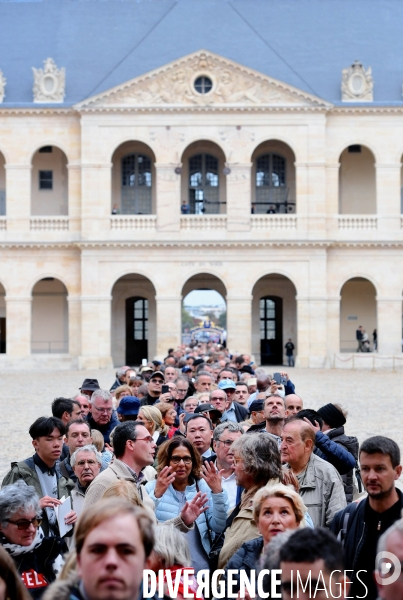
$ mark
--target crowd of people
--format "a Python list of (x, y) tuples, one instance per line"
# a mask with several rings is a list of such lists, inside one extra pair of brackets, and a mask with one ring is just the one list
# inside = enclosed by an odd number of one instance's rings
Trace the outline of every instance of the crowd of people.
[[(155, 574), (159, 592), (154, 597), (187, 598), (186, 586), (201, 598), (214, 597), (210, 587), (200, 587), (199, 572), (218, 573), (224, 597), (253, 598), (262, 593), (251, 574), (262, 573), (265, 596), (277, 585), (282, 599), (331, 597), (403, 600), (403, 578), (389, 579), (391, 564), (379, 561), (379, 552), (394, 554), (403, 565), (403, 495), (395, 484), (402, 471), (399, 446), (389, 437), (374, 436), (359, 445), (356, 437), (345, 434), (347, 413), (338, 403), (327, 403), (316, 411), (309, 408), (309, 399), (302, 400), (285, 370), (268, 375), (266, 369), (255, 366), (250, 355), (231, 355), (228, 350), (216, 345), (196, 344), (169, 350), (164, 362), (152, 361), (138, 369), (127, 366), (118, 369), (110, 390), (103, 390), (96, 379), (85, 378), (74, 398), (58, 397), (49, 405), (53, 416), (40, 416), (29, 429), (34, 455), (11, 465), (0, 490), (0, 600), (38, 598), (45, 600), (135, 600), (150, 596), (144, 588), (143, 569)], [(296, 592), (296, 571), (303, 582), (310, 576), (310, 590)], [(244, 592), (243, 574), (254, 583)], [(281, 570), (279, 583), (269, 573)], [(172, 591), (171, 579), (178, 577), (176, 589)]]

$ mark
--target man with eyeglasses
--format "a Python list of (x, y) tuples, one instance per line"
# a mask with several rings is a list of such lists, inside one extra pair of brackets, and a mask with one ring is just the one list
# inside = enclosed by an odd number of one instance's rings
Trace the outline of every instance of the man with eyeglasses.
[(74, 509), (78, 518), (82, 511), (86, 492), (92, 482), (100, 473), (102, 462), (101, 454), (97, 450), (95, 446), (90, 443), (82, 447), (78, 447), (71, 457), (71, 465), (75, 475), (76, 481), (75, 487), (71, 494)]
[(218, 389), (222, 390), (226, 393), (227, 397), (227, 405), (224, 413), (223, 414), (222, 421), (242, 422), (247, 419), (249, 414), (248, 410), (235, 401), (236, 397), (236, 385), (232, 379), (222, 379), (218, 385)]
[(149, 380), (148, 387), (148, 391), (146, 395), (141, 399), (141, 406), (148, 405), (154, 405), (158, 400), (163, 401), (167, 401), (168, 396), (165, 394), (166, 398), (161, 397), (162, 393), (162, 386), (164, 383), (164, 374), (160, 371), (155, 371), (151, 376)]
[[(115, 430), (113, 440), (115, 459), (106, 470), (99, 474), (90, 485), (86, 493), (83, 509), (85, 511), (102, 497), (105, 491), (120, 479), (131, 483), (138, 497), (138, 504), (147, 510), (155, 522), (155, 506), (142, 483), (145, 478), (143, 470), (146, 466), (153, 464), (154, 460), (156, 445), (152, 437), (142, 423), (133, 421), (128, 421), (118, 425)], [(191, 502), (185, 504), (179, 516), (168, 522), (178, 527), (182, 531), (187, 532), (197, 517), (202, 513), (207, 499), (200, 493), (195, 496)]]
[(109, 391), (98, 389), (91, 395), (91, 412), (88, 414), (87, 419), (91, 429), (95, 429), (101, 432), (104, 438), (106, 444), (110, 444), (110, 432), (120, 423), (113, 410), (112, 397)]
[(243, 435), (244, 431), (238, 423), (226, 422), (217, 426), (213, 435), (213, 447), (216, 457), (215, 465), (218, 471), (222, 472), (222, 487), (227, 493), (229, 504), (229, 509), (233, 509), (236, 505), (237, 493), (237, 487), (234, 470), (233, 453), (231, 447), (234, 441)]

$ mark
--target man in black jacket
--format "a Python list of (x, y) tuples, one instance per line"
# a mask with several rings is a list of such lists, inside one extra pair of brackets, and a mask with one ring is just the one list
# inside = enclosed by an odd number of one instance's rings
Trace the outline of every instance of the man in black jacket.
[[(347, 436), (344, 429), (347, 413), (337, 404), (330, 403), (318, 409), (318, 413), (323, 420), (322, 433), (326, 434), (330, 440), (342, 446), (353, 455), (355, 460), (358, 461), (358, 450), (359, 446), (358, 439), (353, 436)], [(344, 474), (341, 473), (345, 491), (347, 504), (353, 501), (354, 487), (354, 469), (351, 469), (348, 473)]]
[(367, 498), (359, 503), (352, 503), (336, 514), (331, 525), (332, 530), (344, 544), (344, 550), (345, 568), (353, 570), (350, 597), (374, 600), (378, 597), (373, 575), (378, 539), (394, 522), (400, 518), (403, 505), (403, 495), (395, 486), (395, 481), (400, 477), (402, 470), (400, 463), (400, 451), (398, 445), (392, 439), (382, 436), (375, 436), (364, 441), (360, 448), (359, 457), (363, 484), (368, 494)]

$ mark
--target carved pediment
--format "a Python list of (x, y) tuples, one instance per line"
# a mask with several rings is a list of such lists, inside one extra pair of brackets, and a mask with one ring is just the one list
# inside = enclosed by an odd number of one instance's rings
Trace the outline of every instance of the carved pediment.
[(199, 51), (154, 71), (150, 72), (75, 105), (78, 110), (104, 110), (144, 107), (158, 109), (173, 107), (204, 107), (209, 108), (230, 107), (248, 107), (327, 108), (331, 105), (315, 96), (306, 93), (286, 84), (207, 51)]

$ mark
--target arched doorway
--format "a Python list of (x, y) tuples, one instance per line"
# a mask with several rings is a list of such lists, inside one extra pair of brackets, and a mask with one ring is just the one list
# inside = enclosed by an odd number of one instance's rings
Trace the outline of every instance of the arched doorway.
[(182, 343), (187, 344), (194, 342), (209, 342), (226, 344), (226, 288), (222, 281), (217, 277), (213, 275), (205, 273), (201, 273), (190, 278), (185, 284), (182, 291)]
[(5, 290), (1, 283), (0, 285), (0, 353), (2, 354), (6, 353), (6, 311), (5, 294)]
[(68, 293), (66, 287), (61, 281), (52, 277), (46, 277), (37, 282), (33, 288), (32, 293), (32, 314), (31, 353), (51, 354), (68, 353), (68, 303), (67, 299)]
[(286, 144), (278, 140), (269, 140), (259, 145), (255, 150), (252, 156), (252, 212), (256, 214), (296, 213), (296, 182), (295, 155), (292, 149)]
[(139, 141), (129, 141), (120, 145), (115, 151), (112, 158), (112, 205), (111, 210), (112, 214), (150, 214), (155, 213), (155, 157), (150, 147)]
[(341, 290), (340, 329), (340, 352), (356, 352), (359, 348), (359, 344), (356, 333), (360, 325), (369, 337), (369, 350), (373, 352), (373, 333), (377, 328), (377, 313), (376, 290), (373, 284), (367, 279), (360, 277), (354, 277), (347, 281), (343, 286)]
[(68, 215), (68, 181), (67, 158), (64, 152), (55, 146), (42, 146), (34, 155), (32, 161), (31, 194), (31, 215), (36, 216), (44, 215), (49, 216), (57, 216)]
[(252, 316), (252, 351), (258, 361), (263, 365), (284, 365), (284, 347), (289, 338), (297, 349), (297, 336), (296, 291), (294, 284), (287, 277), (277, 274), (263, 276), (253, 287)]
[(112, 292), (112, 356), (114, 365), (119, 366), (125, 364), (132, 366), (139, 366), (143, 359), (150, 359), (154, 357), (156, 352), (156, 312), (155, 289), (150, 280), (141, 275), (133, 273), (123, 276), (114, 284)]
[(372, 214), (376, 213), (376, 181), (375, 158), (371, 150), (364, 146), (359, 144), (354, 144), (345, 149), (340, 155), (339, 186), (339, 214)]

